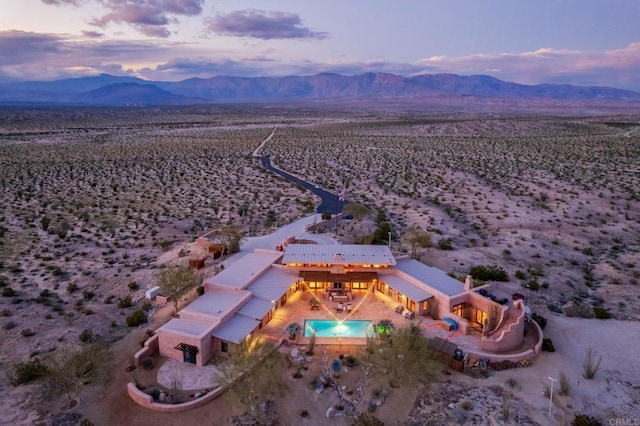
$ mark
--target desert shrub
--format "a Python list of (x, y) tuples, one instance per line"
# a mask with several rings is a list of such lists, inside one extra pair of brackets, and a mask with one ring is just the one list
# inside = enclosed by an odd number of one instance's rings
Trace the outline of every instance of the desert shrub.
[(196, 288), (196, 289), (198, 296), (200, 296), (204, 295), (205, 291), (205, 290), (204, 286), (201, 285)]
[(509, 387), (513, 388), (517, 385), (517, 381), (513, 377), (509, 377), (506, 382)]
[(5, 287), (2, 289), (2, 293), (1, 293), (3, 297), (12, 297), (16, 295), (18, 293), (11, 287)]
[(317, 333), (313, 332), (311, 336), (310, 335), (309, 343), (308, 352), (307, 350), (308, 355), (313, 356), (315, 351), (316, 344), (317, 338)]
[(547, 324), (547, 319), (544, 317), (536, 313), (533, 313), (532, 315), (532, 319), (537, 322), (541, 329), (542, 329), (543, 331)]
[(521, 270), (516, 270), (515, 275), (516, 278), (521, 280), (525, 280), (527, 277), (526, 273)]
[(452, 250), (453, 248), (453, 242), (452, 238), (446, 238), (444, 239), (439, 239), (437, 242), (437, 247), (441, 250)]
[(608, 319), (612, 318), (612, 314), (605, 308), (600, 306), (593, 306), (593, 311), (595, 318), (600, 319)]
[(78, 290), (79, 287), (78, 287), (77, 283), (73, 282), (67, 286), (67, 291), (70, 295), (71, 294)]
[(137, 310), (127, 317), (126, 322), (127, 326), (132, 327), (136, 327), (147, 322), (148, 318), (147, 319), (147, 315), (145, 312), (141, 310)]
[(25, 384), (45, 376), (48, 371), (45, 365), (43, 365), (37, 357), (32, 359), (14, 364), (11, 368), (12, 371), (7, 374), (10, 383), (14, 386)]
[(373, 388), (371, 393), (373, 398), (375, 399), (379, 399), (383, 394), (383, 390), (380, 388)]
[(567, 375), (564, 371), (561, 370), (559, 374), (560, 395), (566, 396), (569, 395), (570, 389), (570, 384), (569, 379)]
[(543, 338), (542, 347), (542, 351), (549, 352), (555, 352), (555, 349), (552, 340), (549, 338)]
[(140, 309), (146, 312), (150, 311), (153, 307), (153, 305), (149, 300), (145, 300), (142, 305)]
[(565, 309), (565, 314), (569, 317), (592, 318), (594, 314), (593, 308), (588, 304), (581, 301), (573, 301), (572, 304)]
[(5, 308), (0, 311), (0, 316), (4, 317), (8, 317), (12, 315), (11, 311), (10, 310)]
[(65, 270), (58, 266), (54, 266), (52, 273), (53, 275), (59, 277), (65, 275), (67, 272)]
[(551, 303), (547, 305), (547, 309), (552, 312), (562, 314), (563, 312), (563, 311), (561, 307), (553, 303)]
[(326, 212), (322, 212), (324, 213), (321, 213), (321, 219), (324, 220), (322, 221), (331, 219), (331, 213)]
[(571, 426), (601, 426), (602, 424), (598, 419), (592, 416), (581, 414), (575, 416), (571, 424)]
[(153, 358), (146, 356), (148, 357), (144, 357), (141, 361), (141, 366), (146, 370), (152, 370), (154, 367), (154, 362)]
[(136, 281), (132, 281), (128, 283), (128, 288), (132, 291), (138, 290), (139, 286)]
[(32, 329), (28, 328), (26, 328), (21, 330), (21, 335), (24, 337), (30, 337), (35, 335), (35, 333)]
[(106, 297), (104, 301), (105, 304), (112, 304), (115, 298), (115, 296), (114, 295), (110, 295)]
[(461, 408), (467, 411), (469, 411), (473, 409), (473, 402), (470, 400), (464, 400), (461, 404)]
[(349, 367), (353, 367), (355, 366), (357, 362), (356, 358), (350, 355), (347, 355), (344, 359), (345, 365)]
[(355, 418), (351, 424), (351, 426), (384, 426), (384, 423), (372, 414), (370, 413), (360, 412)]
[(479, 279), (485, 281), (509, 281), (509, 277), (506, 271), (502, 268), (496, 265), (484, 266), (486, 265), (478, 265), (471, 268), (470, 275), (475, 279)]
[(318, 376), (315, 376), (309, 383), (310, 388), (314, 390), (324, 385), (324, 383), (322, 379)]
[(539, 284), (536, 276), (534, 276), (527, 282), (526, 287), (534, 291), (538, 291), (540, 288), (540, 284)]
[(95, 337), (91, 329), (84, 329), (79, 335), (78, 337), (80, 342), (85, 343), (91, 343), (94, 341)]
[(160, 390), (160, 389), (154, 386), (144, 390), (144, 392), (152, 397), (154, 401), (157, 401), (159, 399), (161, 391)]
[(594, 378), (596, 373), (598, 370), (602, 361), (602, 356), (597, 356), (594, 350), (590, 347), (585, 349), (585, 355), (582, 366), (583, 368), (583, 374), (585, 378), (590, 380)]
[(3, 325), (3, 329), (8, 330), (10, 330), (16, 327), (18, 325), (13, 321), (9, 321)]
[(128, 308), (134, 305), (133, 304), (133, 303), (130, 296), (126, 296), (118, 301), (118, 307), (121, 308)]

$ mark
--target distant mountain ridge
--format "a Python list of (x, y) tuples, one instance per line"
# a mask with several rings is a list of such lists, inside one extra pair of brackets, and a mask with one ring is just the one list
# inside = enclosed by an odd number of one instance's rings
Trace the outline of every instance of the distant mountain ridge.
[(385, 73), (368, 73), (352, 76), (326, 73), (309, 76), (263, 77), (243, 77), (219, 76), (206, 79), (192, 78), (177, 82), (147, 81), (134, 77), (121, 77), (103, 74), (97, 76), (51, 81), (39, 81), (0, 83), (0, 102), (103, 105), (178, 105), (217, 102), (248, 102), (288, 100), (357, 99), (398, 98), (421, 98), (450, 96), (507, 99), (599, 100), (640, 102), (640, 93), (613, 88), (547, 84), (529, 85), (507, 82), (485, 75), (427, 74), (409, 77)]

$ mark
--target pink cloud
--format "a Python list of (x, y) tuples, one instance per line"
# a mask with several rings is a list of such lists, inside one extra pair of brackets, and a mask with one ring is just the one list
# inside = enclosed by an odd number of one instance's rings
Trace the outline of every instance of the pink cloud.
[(313, 31), (303, 25), (299, 15), (292, 13), (268, 11), (251, 9), (245, 10), (234, 11), (227, 14), (218, 14), (214, 17), (207, 20), (208, 28), (212, 32), (235, 37), (248, 37), (266, 40), (277, 39), (323, 39), (327, 37), (327, 33)]

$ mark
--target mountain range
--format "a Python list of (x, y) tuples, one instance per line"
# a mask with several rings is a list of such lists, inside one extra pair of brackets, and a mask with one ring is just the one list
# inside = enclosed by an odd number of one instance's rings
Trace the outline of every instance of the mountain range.
[(104, 74), (96, 76), (50, 81), (0, 82), (0, 103), (30, 103), (77, 105), (182, 105), (207, 103), (320, 100), (333, 99), (426, 98), (447, 97), (473, 97), (487, 99), (538, 99), (584, 101), (600, 100), (611, 101), (640, 102), (640, 93), (612, 88), (549, 84), (527, 85), (503, 81), (486, 75), (427, 74), (409, 77), (385, 73), (368, 73), (352, 76), (325, 73), (309, 76), (266, 77), (244, 77), (218, 76), (206, 79), (192, 78), (177, 82), (149, 81), (133, 77), (123, 77)]

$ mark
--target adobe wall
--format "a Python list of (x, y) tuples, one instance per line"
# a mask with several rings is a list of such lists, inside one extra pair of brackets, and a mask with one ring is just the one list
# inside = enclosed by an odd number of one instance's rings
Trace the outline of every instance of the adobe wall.
[(159, 347), (159, 355), (181, 361), (183, 360), (183, 352), (174, 348), (180, 343), (184, 343), (198, 347), (199, 351), (196, 357), (196, 366), (204, 366), (210, 359), (211, 355), (209, 346), (205, 346), (208, 342), (204, 341), (210, 339), (210, 333), (205, 334), (205, 336), (201, 338), (190, 336), (180, 335), (160, 330), (158, 332), (158, 337), (160, 342)]
[(166, 404), (154, 402), (152, 397), (138, 389), (134, 383), (127, 383), (127, 392), (133, 401), (142, 407), (161, 412), (184, 412), (204, 405), (224, 393), (227, 388), (221, 387), (217, 388), (214, 390), (205, 394), (201, 397), (184, 403), (174, 404)]
[(487, 358), (491, 362), (498, 362), (508, 360), (508, 361), (517, 362), (521, 360), (526, 360), (530, 361), (541, 352), (543, 337), (543, 333), (541, 328), (534, 320), (529, 323), (535, 331), (534, 331), (537, 335), (537, 341), (533, 348), (519, 353), (508, 354), (490, 353), (482, 351), (471, 351), (473, 350), (466, 351), (466, 357), (474, 359), (479, 359), (483, 357)]
[(137, 352), (134, 356), (134, 365), (139, 366), (142, 359), (146, 357), (155, 355), (155, 354), (159, 353), (159, 339), (157, 334), (147, 339), (144, 343), (144, 347)]
[(524, 328), (525, 324), (524, 303), (520, 300), (515, 300), (510, 310), (510, 314), (512, 318), (517, 318), (517, 322), (511, 324), (509, 328), (493, 334), (490, 339), (483, 337), (481, 341), (481, 349), (485, 351), (496, 353), (500, 353), (509, 351), (519, 346), (524, 339)]

